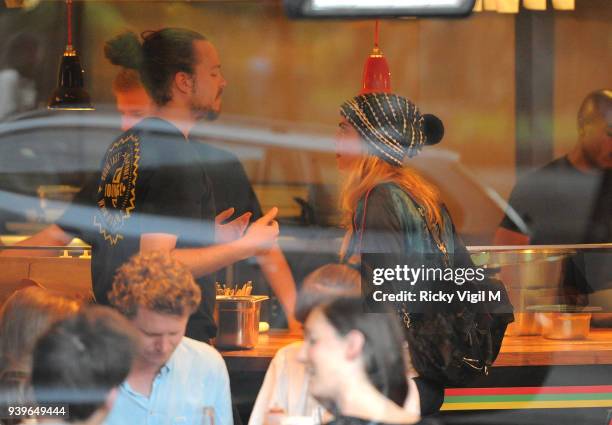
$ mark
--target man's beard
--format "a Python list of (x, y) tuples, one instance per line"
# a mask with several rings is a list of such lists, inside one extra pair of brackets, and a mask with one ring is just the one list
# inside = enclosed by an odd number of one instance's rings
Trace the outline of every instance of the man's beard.
[[(195, 116), (198, 120), (203, 119), (207, 121), (214, 121), (219, 117), (220, 113), (220, 108), (215, 110), (213, 106), (206, 105), (202, 105), (198, 100), (197, 91), (194, 87), (190, 104), (190, 109)], [(215, 98), (215, 102), (220, 98), (222, 94), (222, 89)]]
[(191, 112), (193, 113), (198, 120), (203, 119), (203, 120), (212, 121), (217, 119), (220, 114), (220, 110), (216, 110), (209, 106), (203, 106), (192, 100), (190, 107)]
[(219, 116), (220, 114), (220, 110), (213, 110), (212, 108), (208, 110), (204, 119), (208, 121), (212, 121), (216, 120)]

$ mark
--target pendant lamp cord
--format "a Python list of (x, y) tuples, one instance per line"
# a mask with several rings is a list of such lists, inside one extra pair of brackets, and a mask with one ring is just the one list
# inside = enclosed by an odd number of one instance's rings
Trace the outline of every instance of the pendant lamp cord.
[(67, 24), (68, 42), (68, 46), (72, 47), (72, 0), (66, 0), (67, 12)]
[[(379, 21), (377, 18), (375, 21), (375, 28), (374, 47), (377, 48), (378, 48), (379, 44)], [(70, 1), (72, 0), (68, 0)]]

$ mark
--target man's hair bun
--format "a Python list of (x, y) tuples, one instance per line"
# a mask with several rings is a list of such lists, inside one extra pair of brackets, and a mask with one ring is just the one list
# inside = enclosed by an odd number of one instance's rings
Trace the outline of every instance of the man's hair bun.
[(113, 64), (121, 67), (139, 70), (141, 66), (143, 58), (141, 42), (136, 34), (132, 32), (125, 32), (107, 41), (104, 48), (106, 58)]
[(425, 145), (434, 145), (440, 142), (444, 135), (444, 126), (442, 122), (439, 118), (432, 114), (423, 114), (424, 124), (424, 131), (426, 135)]

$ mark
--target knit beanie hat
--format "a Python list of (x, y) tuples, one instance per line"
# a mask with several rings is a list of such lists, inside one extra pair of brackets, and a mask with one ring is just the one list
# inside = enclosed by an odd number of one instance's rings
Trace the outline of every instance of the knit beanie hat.
[(431, 145), (440, 142), (444, 133), (443, 123), (436, 117), (430, 114), (422, 115), (414, 104), (406, 98), (390, 93), (367, 93), (356, 96), (341, 105), (341, 113), (367, 143), (371, 152), (392, 165), (401, 166), (406, 155), (413, 158), (425, 144)]

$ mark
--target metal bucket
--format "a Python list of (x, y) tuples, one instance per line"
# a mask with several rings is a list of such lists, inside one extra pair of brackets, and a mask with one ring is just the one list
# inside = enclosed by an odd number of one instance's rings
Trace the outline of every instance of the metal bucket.
[(565, 268), (565, 263), (570, 256), (575, 253), (575, 250), (531, 247), (527, 249), (514, 249), (506, 251), (477, 251), (472, 254), (474, 261), (478, 264), (491, 269), (499, 269), (502, 280), (507, 287), (526, 289), (551, 288), (559, 286), (563, 280)]
[(217, 296), (214, 311), (214, 318), (218, 328), (217, 335), (213, 342), (216, 347), (227, 349), (251, 349), (255, 347), (258, 341), (261, 302), (269, 298), (266, 296)]
[(541, 324), (536, 320), (535, 313), (528, 311), (529, 306), (540, 304), (555, 304), (561, 302), (561, 289), (565, 276), (566, 262), (574, 250), (563, 249), (531, 247), (523, 249), (513, 249), (501, 251), (485, 251), (475, 252), (474, 260), (481, 265), (499, 272), (499, 276), (505, 285), (515, 310), (515, 321), (507, 327), (506, 336), (541, 335)]
[[(505, 285), (515, 310), (515, 322), (508, 326), (506, 335), (538, 335), (542, 333), (548, 338), (580, 338), (585, 336), (589, 315), (582, 309), (579, 315), (566, 311), (548, 311), (537, 315), (532, 307), (546, 305), (579, 304), (580, 302), (565, 285), (570, 284), (577, 273), (584, 273), (584, 277), (590, 285), (606, 287), (605, 281), (610, 279), (608, 258), (612, 243), (598, 244), (512, 246), (493, 246), (471, 247), (470, 251), (475, 264), (487, 268), (490, 274), (497, 273)], [(596, 297), (589, 296), (592, 304), (602, 304), (602, 299), (593, 302)], [(543, 328), (544, 323), (552, 325)]]

